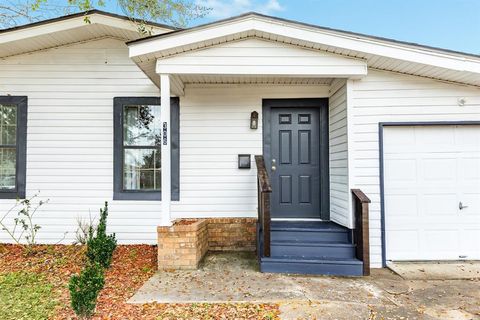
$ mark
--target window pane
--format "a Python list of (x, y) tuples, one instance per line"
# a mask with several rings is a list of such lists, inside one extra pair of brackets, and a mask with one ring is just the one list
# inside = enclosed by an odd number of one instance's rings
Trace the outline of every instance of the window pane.
[(126, 148), (124, 151), (124, 174), (123, 181), (124, 190), (161, 190), (161, 159), (159, 150), (153, 149), (130, 149)]
[(16, 171), (16, 155), (15, 148), (0, 148), (0, 190), (14, 190), (16, 186), (16, 181), (15, 177)]
[(131, 146), (151, 146), (160, 145), (161, 137), (160, 110), (160, 106), (151, 106), (141, 105), (139, 106), (124, 106), (124, 123), (123, 127), (124, 133), (124, 145)]
[(12, 105), (0, 105), (0, 145), (16, 145), (16, 106)]

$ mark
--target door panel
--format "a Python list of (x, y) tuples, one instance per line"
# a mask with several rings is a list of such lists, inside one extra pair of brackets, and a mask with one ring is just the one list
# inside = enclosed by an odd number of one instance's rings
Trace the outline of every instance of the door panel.
[(270, 172), (273, 190), (272, 195), (272, 218), (320, 218), (320, 115), (319, 108), (304, 108), (291, 106), (291, 108), (284, 107), (271, 109), (271, 140), (270, 157), (268, 157), (266, 165), (270, 168)]

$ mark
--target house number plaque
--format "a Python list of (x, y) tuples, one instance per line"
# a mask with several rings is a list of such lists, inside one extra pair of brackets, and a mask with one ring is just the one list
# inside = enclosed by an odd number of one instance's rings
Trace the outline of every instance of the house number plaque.
[(163, 145), (167, 145), (167, 122), (163, 122), (163, 132), (162, 137), (163, 141)]

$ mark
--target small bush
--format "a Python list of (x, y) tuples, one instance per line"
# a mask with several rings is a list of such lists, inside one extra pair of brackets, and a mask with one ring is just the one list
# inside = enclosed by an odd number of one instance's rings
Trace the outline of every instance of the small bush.
[(112, 260), (113, 253), (117, 245), (115, 234), (107, 235), (106, 232), (106, 225), (108, 213), (108, 204), (106, 201), (104, 209), (100, 209), (100, 217), (98, 225), (95, 233), (92, 228), (94, 227), (90, 226), (89, 231), (89, 235), (87, 243), (87, 257), (91, 263), (98, 263), (105, 268), (109, 268)]
[[(50, 201), (48, 200), (37, 200), (39, 193), (38, 193), (29, 198), (23, 199), (17, 198), (15, 204), (0, 217), (0, 229), (4, 231), (15, 243), (24, 247), (26, 253), (29, 254), (33, 253), (33, 247), (37, 244), (36, 237), (41, 228), (42, 227), (34, 222), (34, 216), (39, 208)], [(14, 212), (16, 212), (16, 216), (12, 216)]]
[(75, 241), (72, 243), (75, 245), (86, 245), (89, 238), (90, 229), (91, 230), (92, 230), (97, 227), (95, 227), (95, 222), (94, 217), (93, 219), (91, 215), (89, 215), (89, 219), (87, 220), (80, 217), (77, 218), (77, 229), (75, 233)]
[(101, 265), (96, 263), (94, 264), (88, 264), (79, 275), (72, 276), (69, 283), (69, 288), (71, 300), (71, 305), (74, 311), (80, 319), (87, 319), (91, 317), (95, 310), (98, 295), (104, 285), (104, 270)]

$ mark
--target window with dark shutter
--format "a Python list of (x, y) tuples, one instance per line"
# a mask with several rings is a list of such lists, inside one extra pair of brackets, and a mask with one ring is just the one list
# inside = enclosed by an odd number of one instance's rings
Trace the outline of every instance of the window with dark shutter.
[(27, 107), (27, 97), (11, 96), (0, 96), (0, 198), (25, 198), (26, 171), (26, 151)]
[[(161, 200), (161, 157), (166, 155), (161, 155), (162, 131), (162, 125), (160, 119), (161, 109), (160, 98), (154, 97), (120, 97), (114, 99), (114, 200)], [(179, 158), (179, 135), (178, 131), (179, 123), (179, 117), (178, 98), (172, 98), (171, 108), (172, 178), (172, 200), (178, 199), (179, 195)]]

